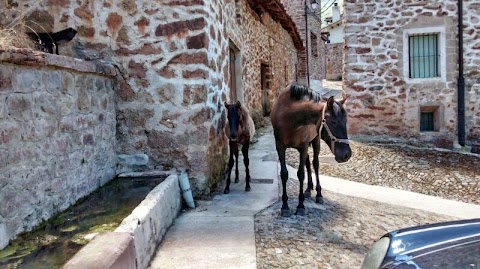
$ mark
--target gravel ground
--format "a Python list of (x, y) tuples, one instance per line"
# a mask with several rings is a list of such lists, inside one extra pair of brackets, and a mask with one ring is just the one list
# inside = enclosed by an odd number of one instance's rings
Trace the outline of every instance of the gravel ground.
[[(359, 268), (367, 251), (376, 240), (388, 231), (406, 227), (443, 221), (453, 220), (455, 218), (398, 206), (383, 204), (377, 202), (343, 195), (323, 190), (325, 204), (321, 205), (315, 203), (311, 198), (305, 201), (307, 212), (306, 216), (294, 216), (284, 218), (280, 216), (281, 199), (255, 216), (255, 222), (257, 257), (257, 268)], [(452, 152), (416, 148), (397, 143), (374, 143), (367, 140), (354, 140), (351, 144), (353, 156), (349, 163), (339, 164), (331, 162), (332, 155), (322, 141), (320, 174), (376, 185), (387, 186), (471, 203), (480, 204), (480, 157)], [(288, 183), (289, 207), (294, 212), (298, 203), (298, 180), (290, 179)], [(294, 167), (298, 167), (298, 152), (290, 148), (287, 152), (287, 163)], [(311, 197), (315, 197), (314, 190)]]
[[(384, 144), (365, 141), (356, 141), (351, 141), (352, 157), (349, 162), (343, 164), (333, 163), (320, 163), (320, 174), (336, 177), (369, 184), (390, 187), (469, 203), (480, 204), (480, 155), (458, 153), (451, 151), (418, 148), (397, 143)], [(296, 168), (298, 167), (298, 152), (293, 149), (287, 149), (287, 163)], [(320, 156), (334, 158), (327, 146), (322, 140)]]
[[(322, 205), (317, 204), (311, 199), (307, 199), (305, 204), (307, 211), (306, 216), (299, 216), (293, 215), (288, 218), (280, 217), (280, 212), (282, 201), (278, 201), (255, 216), (255, 223), (257, 258), (257, 268), (359, 268), (367, 251), (377, 239), (389, 231), (406, 227), (442, 221), (454, 220), (452, 217), (438, 215), (427, 212), (391, 205), (383, 204), (373, 201), (342, 195), (327, 191), (323, 191), (326, 202)], [(292, 197), (298, 196), (298, 180), (288, 180), (289, 206), (293, 212), (298, 204), (298, 199)]]

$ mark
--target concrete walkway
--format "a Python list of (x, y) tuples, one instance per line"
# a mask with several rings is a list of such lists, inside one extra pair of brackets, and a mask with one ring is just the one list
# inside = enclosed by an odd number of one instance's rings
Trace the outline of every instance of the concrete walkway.
[[(239, 164), (240, 172), (240, 183), (231, 183), (231, 192), (227, 195), (222, 194), (214, 197), (211, 201), (203, 202), (194, 210), (188, 211), (180, 216), (168, 232), (151, 264), (151, 269), (166, 268), (256, 268), (256, 255), (254, 221), (254, 214), (278, 200), (278, 189), (279, 167), (274, 142), (273, 133), (271, 128), (260, 137), (250, 150), (250, 168), (252, 180), (263, 183), (251, 183), (252, 192), (245, 192), (243, 161)], [(373, 200), (379, 202), (403, 206), (456, 217), (460, 219), (473, 218), (480, 218), (480, 206), (389, 188), (364, 184), (330, 177), (322, 176), (320, 180), (324, 189), (346, 195)], [(290, 178), (296, 178), (296, 169), (288, 167)], [(298, 194), (288, 194), (291, 197)], [(265, 183), (268, 179), (271, 183)]]
[(256, 268), (256, 256), (254, 222), (254, 215), (276, 201), (278, 197), (278, 190), (276, 152), (274, 145), (273, 132), (268, 132), (259, 138), (257, 143), (252, 146), (249, 152), (251, 181), (251, 192), (245, 192), (245, 178), (243, 158), (239, 164), (240, 176), (240, 183), (233, 183), (235, 171), (232, 171), (232, 181), (229, 194), (216, 195), (211, 201), (203, 202), (194, 210), (188, 211), (180, 216), (171, 227), (153, 259), (150, 268), (154, 269), (163, 268), (194, 268), (198, 269), (231, 268)]

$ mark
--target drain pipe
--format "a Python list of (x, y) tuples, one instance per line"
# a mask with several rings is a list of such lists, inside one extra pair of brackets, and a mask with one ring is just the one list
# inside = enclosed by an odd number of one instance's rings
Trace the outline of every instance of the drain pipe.
[(457, 121), (458, 125), (458, 141), (461, 146), (465, 146), (465, 81), (464, 77), (463, 54), (463, 0), (458, 0), (458, 53), (458, 58), (459, 74), (457, 84), (458, 87), (457, 92), (457, 99), (458, 97), (457, 105), (457, 109), (458, 117)]
[(192, 192), (190, 186), (188, 175), (186, 171), (184, 169), (180, 174), (178, 178), (182, 195), (186, 202), (188, 207), (193, 209), (194, 207), (195, 209), (195, 204), (193, 198)]

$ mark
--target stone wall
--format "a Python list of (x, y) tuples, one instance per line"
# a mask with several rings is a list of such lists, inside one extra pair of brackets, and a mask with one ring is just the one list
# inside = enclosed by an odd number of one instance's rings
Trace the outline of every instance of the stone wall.
[(78, 29), (78, 34), (68, 47), (62, 48), (61, 53), (84, 59), (101, 59), (114, 62), (122, 76), (116, 81), (117, 123), (117, 153), (130, 155), (143, 153), (150, 157), (149, 167), (168, 168), (173, 167), (189, 169), (192, 180), (192, 187), (196, 196), (209, 195), (220, 179), (225, 167), (228, 149), (224, 129), (226, 118), (223, 103), (229, 100), (229, 47), (232, 42), (241, 50), (242, 87), (246, 106), (253, 111), (262, 109), (262, 94), (260, 82), (260, 63), (269, 64), (269, 96), (271, 103), (279, 90), (295, 77), (296, 50), (288, 33), (266, 13), (260, 17), (251, 10), (245, 0), (148, 1), (144, 0), (102, 1), (44, 1), (32, 16), (50, 24), (50, 29), (57, 31), (67, 27)]
[[(442, 147), (452, 147), (457, 135), (457, 64), (458, 52), (457, 29), (457, 10), (456, 1), (451, 0), (435, 1), (386, 1), (380, 2), (347, 0), (345, 4), (346, 23), (345, 28), (346, 43), (344, 51), (344, 80), (345, 89), (352, 97), (349, 102), (349, 131), (353, 133), (374, 134), (383, 134), (418, 138), (423, 141), (428, 141)], [(479, 133), (478, 109), (480, 102), (478, 98), (480, 49), (478, 42), (479, 30), (475, 28), (480, 12), (480, 5), (472, 0), (465, 0), (464, 4), (465, 38), (466, 102), (467, 135), (469, 139), (478, 141)], [(404, 52), (404, 41), (408, 33), (421, 28), (440, 33), (441, 69), (443, 74), (439, 79), (409, 79), (406, 61), (409, 54)], [(437, 132), (420, 132), (420, 115), (421, 107), (436, 106), (438, 113), (437, 117), (439, 127)]]
[(325, 60), (326, 62), (326, 79), (333, 80), (341, 80), (343, 72), (343, 43), (336, 43), (334, 44), (326, 44)]
[[(223, 39), (222, 54), (228, 55), (229, 43), (233, 43), (240, 51), (241, 56), (242, 76), (242, 88), (246, 106), (252, 110), (258, 110), (262, 108), (261, 64), (268, 65), (268, 94), (271, 106), (274, 99), (287, 84), (295, 79), (295, 65), (297, 57), (297, 51), (288, 32), (267, 13), (259, 14), (255, 13), (244, 0), (239, 0), (221, 4), (225, 6), (225, 20), (223, 28), (226, 33), (222, 38)], [(223, 62), (224, 69), (225, 81), (228, 82), (230, 78), (228, 67), (228, 57), (224, 57)], [(233, 15), (238, 13), (238, 17)]]
[(71, 58), (19, 49), (0, 49), (0, 236), (0, 248), (5, 247), (10, 239), (21, 232), (30, 230), (40, 222), (67, 208), (76, 201), (115, 177), (116, 153), (115, 128), (116, 122), (115, 115), (114, 92), (112, 80), (115, 70), (110, 66), (77, 60)]
[[(306, 33), (305, 12), (305, 2), (296, 0), (282, 0), (282, 2), (289, 15), (291, 16), (297, 27), (304, 45), (306, 47), (308, 47), (308, 60), (310, 83), (311, 87), (320, 87), (319, 83), (321, 83), (324, 65), (322, 60), (325, 49), (325, 44), (321, 37), (321, 17), (320, 10), (316, 9), (315, 14), (312, 14), (313, 10), (310, 3), (312, 1), (307, 1), (307, 3), (309, 10), (307, 17), (308, 25), (308, 34)], [(307, 84), (307, 55), (305, 51), (299, 53), (297, 71), (297, 76), (298, 82)], [(311, 47), (316, 48), (312, 45), (311, 32), (317, 37), (316, 46), (317, 50), (313, 51)]]

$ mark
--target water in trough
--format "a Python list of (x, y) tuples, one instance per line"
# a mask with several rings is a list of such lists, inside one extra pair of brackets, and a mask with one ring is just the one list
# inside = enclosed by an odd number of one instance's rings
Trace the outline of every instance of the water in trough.
[(45, 269), (60, 268), (82, 247), (89, 242), (94, 235), (112, 231), (118, 227), (124, 218), (128, 216), (135, 207), (146, 197), (148, 193), (166, 178), (119, 178), (115, 179), (79, 201), (68, 209), (42, 224), (34, 230), (20, 235), (4, 249), (0, 251), (0, 268), (13, 269)]

